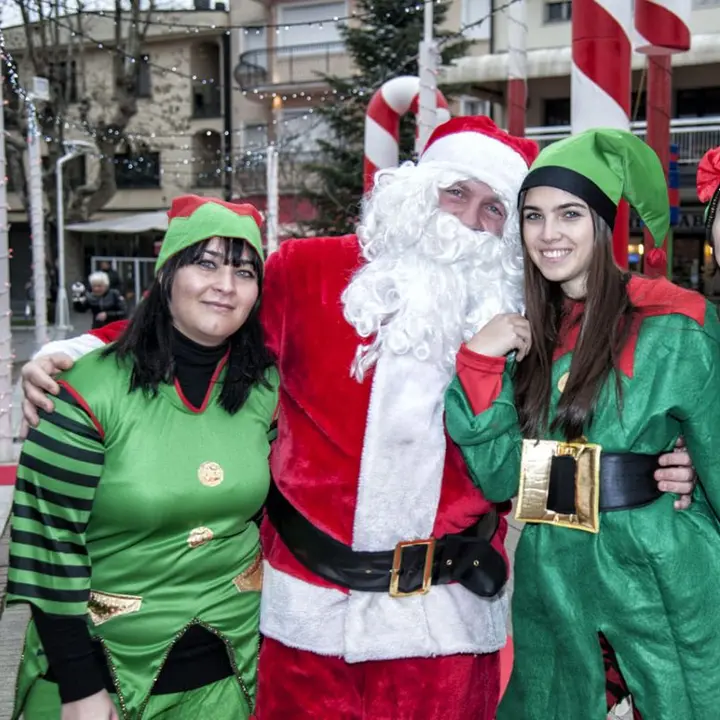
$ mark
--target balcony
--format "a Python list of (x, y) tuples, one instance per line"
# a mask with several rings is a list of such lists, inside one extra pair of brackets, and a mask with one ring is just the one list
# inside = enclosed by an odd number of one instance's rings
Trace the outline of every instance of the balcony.
[(197, 82), (193, 84), (192, 115), (193, 119), (209, 119), (222, 117), (222, 111), (221, 88), (217, 85)]
[[(317, 152), (298, 151), (280, 151), (278, 159), (278, 189), (280, 193), (290, 193), (295, 192), (302, 188), (308, 179), (308, 174), (305, 169), (307, 164), (318, 161), (319, 157)], [(238, 162), (235, 168), (234, 179), (237, 189), (245, 195), (263, 194), (267, 192), (267, 165), (265, 156), (261, 153), (249, 154)]]
[(331, 42), (279, 47), (250, 51), (240, 55), (239, 62), (234, 71), (235, 79), (243, 90), (252, 92), (266, 90), (273, 88), (298, 86), (322, 82), (322, 76), (331, 74), (346, 77), (351, 73), (351, 62), (345, 50), (343, 42)]
[[(681, 187), (694, 186), (696, 166), (707, 150), (711, 148), (720, 146), (720, 116), (713, 117), (678, 119), (671, 119), (671, 136), (670, 143), (678, 146), (678, 162)], [(571, 134), (570, 126), (548, 126), (544, 127), (530, 127), (526, 129), (526, 137), (537, 141), (542, 148)], [(633, 122), (630, 127), (635, 134), (644, 138), (647, 133), (647, 122)]]

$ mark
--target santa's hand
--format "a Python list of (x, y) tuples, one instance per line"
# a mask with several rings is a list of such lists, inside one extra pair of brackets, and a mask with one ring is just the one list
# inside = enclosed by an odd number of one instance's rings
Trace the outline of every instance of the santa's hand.
[(474, 352), (491, 357), (503, 357), (513, 351), (517, 351), (516, 359), (521, 362), (527, 355), (531, 347), (532, 339), (529, 322), (520, 314), (513, 313), (497, 315), (488, 323), (467, 343), (467, 347)]

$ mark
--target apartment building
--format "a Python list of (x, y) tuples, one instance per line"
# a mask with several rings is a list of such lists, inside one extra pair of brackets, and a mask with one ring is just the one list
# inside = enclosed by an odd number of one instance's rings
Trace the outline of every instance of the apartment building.
[[(233, 132), (230, 109), (230, 59), (229, 12), (220, 2), (212, 9), (206, 0), (198, 0), (195, 11), (157, 11), (152, 16), (143, 47), (143, 63), (140, 69), (138, 110), (126, 130), (129, 141), (116, 148), (115, 175), (118, 190), (114, 197), (86, 225), (69, 222), (66, 238), (66, 273), (68, 284), (86, 277), (102, 258), (109, 258), (121, 276), (128, 300), (132, 304), (153, 277), (154, 243), (161, 238), (165, 212), (174, 196), (187, 192), (224, 197), (231, 195), (225, 158), (231, 151)], [(70, 73), (61, 73), (70, 83), (70, 104), (63, 122), (65, 139), (92, 142), (79, 121), (80, 99), (88, 95), (96, 107), (113, 103), (113, 63), (119, 60), (114, 50), (115, 24), (111, 14), (89, 13), (82, 17), (81, 34), (73, 39), (83, 47), (72, 52)], [(29, 223), (19, 195), (10, 187), (8, 197), (12, 252), (11, 275), (13, 308), (22, 308), (31, 264)], [(5, 41), (18, 67), (20, 82), (30, 89), (33, 73), (27, 62), (26, 34), (23, 27), (5, 28)], [(77, 186), (94, 177), (97, 161), (90, 155), (75, 158), (64, 168), (65, 175)], [(61, 47), (70, 42), (69, 33), (78, 20), (72, 16), (58, 20)], [(13, 87), (5, 82), (6, 99), (12, 104), (18, 102)], [(55, 227), (49, 226), (49, 245), (52, 249)], [(9, 127), (10, 133), (18, 133), (18, 127)]]
[[(682, 205), (679, 224), (674, 230), (674, 279), (687, 286), (702, 289), (709, 293), (720, 294), (720, 276), (716, 275), (710, 247), (706, 245), (702, 210), (695, 197), (695, 175), (697, 163), (708, 148), (720, 145), (720, 0), (694, 0), (691, 18), (692, 47), (691, 51), (673, 56), (673, 72), (671, 142), (678, 146)], [(544, 144), (566, 136), (570, 133), (570, 94), (572, 1), (526, 0), (528, 86), (527, 135)], [(506, 117), (504, 104), (508, 66), (507, 42), (509, 37), (505, 13), (497, 13), (489, 53), (465, 58), (443, 72), (444, 82), (459, 82), (469, 85), (477, 96), (489, 103), (494, 118), (502, 125)], [(646, 58), (634, 53), (632, 61), (632, 128), (643, 137), (646, 129)], [(639, 267), (642, 250), (642, 234), (639, 219), (633, 216), (629, 252), (632, 267)], [(497, 8), (503, 0), (493, 0)]]

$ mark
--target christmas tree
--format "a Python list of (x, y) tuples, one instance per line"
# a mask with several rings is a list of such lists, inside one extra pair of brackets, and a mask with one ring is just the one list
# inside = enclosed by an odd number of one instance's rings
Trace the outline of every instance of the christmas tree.
[[(317, 208), (317, 218), (304, 224), (307, 234), (334, 235), (354, 232), (363, 192), (363, 153), (365, 113), (372, 94), (386, 81), (401, 75), (417, 75), (419, 44), (423, 35), (423, 2), (410, 3), (397, 0), (357, 0), (356, 11), (360, 21), (356, 26), (345, 25), (340, 30), (349, 56), (353, 59), (356, 73), (352, 78), (326, 77), (336, 101), (316, 109), (315, 114), (323, 118), (328, 129), (328, 137), (318, 141), (320, 160), (307, 166), (308, 181), (302, 194)], [(436, 30), (435, 35), (440, 45), (443, 65), (464, 55), (470, 43), (457, 34)], [(412, 158), (415, 136), (415, 119), (406, 115), (401, 121), (400, 142), (400, 162)], [(447, 3), (435, 3), (434, 20), (436, 26), (441, 25), (447, 12)]]

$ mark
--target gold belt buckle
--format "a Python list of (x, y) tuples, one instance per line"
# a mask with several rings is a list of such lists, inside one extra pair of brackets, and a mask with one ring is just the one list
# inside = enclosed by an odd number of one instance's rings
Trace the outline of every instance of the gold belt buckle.
[[(434, 538), (430, 539), (400, 542), (395, 547), (391, 572), (391, 577), (389, 591), (389, 595), (394, 598), (409, 597), (419, 595), (424, 595), (428, 593), (432, 584), (432, 567), (434, 556), (436, 542)], [(422, 586), (416, 590), (408, 592), (401, 592), (399, 589), (400, 571), (404, 549), (416, 546), (426, 546), (425, 562), (423, 572)]]
[[(532, 523), (546, 523), (593, 533), (599, 533), (600, 460), (602, 449), (600, 445), (588, 443), (583, 441), (571, 442), (523, 440), (520, 482), (516, 513), (516, 520)], [(575, 488), (575, 503), (576, 513), (568, 514), (558, 513), (547, 508), (547, 503), (550, 481), (550, 474), (552, 459), (559, 456), (570, 456), (576, 461)]]

